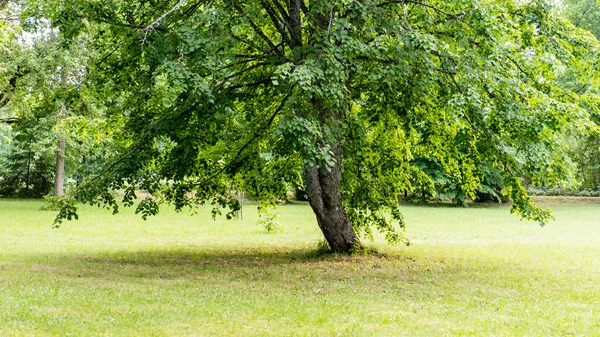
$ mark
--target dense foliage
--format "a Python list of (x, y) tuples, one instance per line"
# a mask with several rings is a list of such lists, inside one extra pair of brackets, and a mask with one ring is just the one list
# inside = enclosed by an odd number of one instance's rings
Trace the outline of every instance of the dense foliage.
[(598, 20), (600, 16), (600, 3), (596, 0), (563, 0), (563, 15), (576, 26), (587, 30), (594, 34), (600, 40), (600, 26)]
[[(29, 5), (23, 1), (10, 1), (2, 10), (2, 31), (3, 37), (0, 41), (0, 55), (2, 59), (0, 70), (0, 124), (12, 130), (0, 150), (2, 196), (43, 196), (50, 192), (56, 169), (57, 145), (61, 140), (66, 143), (67, 153), (60, 156), (66, 161), (67, 183), (75, 183), (91, 173), (99, 171), (103, 161), (98, 159), (106, 149), (105, 143), (110, 141), (106, 131), (107, 127), (101, 117), (101, 105), (92, 97), (83, 82), (87, 70), (86, 64), (95, 54), (86, 47), (85, 35), (67, 41), (60, 35), (58, 29), (52, 27), (47, 19), (30, 17), (28, 13)], [(44, 184), (32, 185), (27, 183), (23, 172), (30, 172), (32, 163), (36, 163), (34, 171), (44, 177)], [(28, 191), (25, 186), (35, 186), (35, 190)]]
[[(567, 186), (575, 183), (574, 168), (565, 145), (574, 135), (598, 131), (588, 111), (599, 103), (592, 91), (579, 92), (565, 83), (564, 76), (570, 76), (590, 89), (598, 85), (598, 42), (590, 33), (576, 28), (544, 1), (376, 1), (326, 0), (204, 1), (47, 1), (30, 7), (27, 16), (49, 18), (67, 40), (75, 41), (85, 35), (96, 56), (90, 64), (85, 86), (95, 101), (101, 101), (108, 120), (119, 130), (101, 173), (83, 184), (74, 196), (88, 203), (103, 203), (119, 209), (112, 190), (125, 190), (124, 203), (132, 205), (139, 189), (150, 195), (136, 206), (143, 216), (157, 213), (160, 202), (171, 202), (179, 209), (209, 203), (238, 210), (237, 190), (269, 202), (284, 197), (289, 189), (304, 186), (322, 231), (333, 250), (348, 250), (360, 243), (355, 233), (370, 236), (372, 227), (382, 231), (390, 241), (401, 241), (403, 222), (396, 196), (419, 189), (434, 195), (436, 182), (420, 162), (434, 163), (443, 170), (445, 179), (459, 194), (475, 199), (486, 187), (486, 175), (493, 174), (495, 194), (503, 193), (514, 201), (513, 209), (526, 218), (544, 223), (550, 218), (548, 212), (533, 205), (520, 183), (520, 177), (529, 176), (536, 185)], [(70, 201), (57, 220), (72, 216), (76, 210)]]
[[(581, 194), (596, 194), (600, 193), (600, 134), (592, 134), (591, 135), (576, 138), (572, 146), (572, 156), (578, 167), (577, 172), (577, 176), (580, 182)], [(593, 33), (596, 38), (600, 40), (600, 4), (595, 0), (565, 0), (563, 11), (563, 15), (570, 20), (576, 26), (588, 30)], [(598, 94), (598, 87), (580, 81), (572, 76), (566, 76), (565, 82), (578, 92), (584, 92)], [(600, 124), (600, 106), (597, 101), (592, 101), (585, 105), (596, 124)], [(567, 195), (575, 191), (566, 191)], [(556, 189), (552, 192), (556, 193)]]
[(0, 140), (0, 197), (13, 197), (15, 196), (28, 198), (45, 196), (51, 190), (53, 182), (54, 165), (54, 150), (51, 144), (43, 144), (49, 140), (42, 140), (36, 139), (30, 135), (23, 134), (12, 138), (10, 145), (4, 140)]

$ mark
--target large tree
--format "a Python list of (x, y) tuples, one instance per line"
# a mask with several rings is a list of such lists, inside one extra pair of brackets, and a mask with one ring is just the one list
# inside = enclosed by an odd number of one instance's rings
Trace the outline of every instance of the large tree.
[[(581, 187), (600, 190), (600, 134), (593, 134), (582, 137), (578, 135), (574, 137), (575, 139), (572, 151), (574, 160), (577, 164), (578, 168), (578, 177), (581, 182)], [(568, 19), (577, 27), (588, 30), (595, 35), (596, 39), (600, 39), (600, 3), (596, 0), (563, 0), (562, 14)], [(566, 75), (563, 80), (565, 85), (572, 88), (579, 93), (598, 94), (599, 90), (598, 86), (581, 79), (576, 76), (570, 76)], [(597, 124), (600, 119), (600, 106), (596, 99), (585, 105), (588, 111)]]
[[(88, 180), (77, 194), (81, 200), (118, 206), (110, 190), (125, 189), (125, 202), (132, 205), (136, 190), (143, 189), (151, 195), (137, 206), (144, 216), (157, 212), (159, 202), (172, 202), (178, 209), (208, 202), (236, 210), (238, 206), (233, 190), (243, 189), (247, 194), (267, 199), (280, 197), (293, 185), (304, 185), (319, 226), (333, 251), (348, 251), (360, 244), (358, 234), (370, 235), (373, 226), (386, 234), (390, 241), (402, 240), (403, 221), (396, 196), (416, 186), (432, 186), (431, 180), (418, 166), (410, 165), (414, 157), (435, 158), (456, 180), (464, 194), (473, 196), (482, 181), (481, 162), (501, 171), (515, 210), (524, 217), (544, 223), (550, 215), (532, 204), (517, 179), (526, 172), (538, 184), (554, 185), (572, 181), (572, 165), (562, 146), (566, 131), (596, 130), (585, 111), (579, 107), (580, 95), (557, 85), (557, 80), (568, 68), (583, 80), (596, 81), (597, 40), (554, 14), (552, 7), (544, 1), (293, 0), (101, 1), (48, 1), (34, 8), (51, 19), (67, 37), (89, 30), (101, 57), (91, 69), (94, 92), (107, 105), (112, 117), (122, 121), (123, 136), (116, 154), (97, 178)], [(65, 207), (57, 220), (74, 215), (75, 207)]]
[[(47, 178), (47, 163), (43, 163), (47, 158), (47, 151), (54, 150), (55, 154), (54, 186), (54, 195), (63, 196), (65, 178), (71, 175), (83, 176), (80, 163), (84, 157), (96, 152), (89, 149), (100, 142), (91, 139), (89, 125), (98, 126), (98, 121), (89, 124), (90, 117), (98, 117), (98, 106), (87, 93), (82, 83), (86, 72), (86, 62), (94, 55), (93, 50), (86, 49), (86, 40), (84, 34), (69, 40), (62, 39), (56, 27), (52, 27), (47, 17), (31, 15), (36, 6), (23, 0), (4, 1), (0, 6), (0, 122), (7, 122), (15, 126), (13, 134), (15, 142), (2, 144), (7, 150), (0, 152), (0, 160), (6, 163), (0, 170), (5, 177), (3, 183), (12, 186), (21, 186), (19, 179), (6, 178), (22, 176), (21, 172), (30, 172), (30, 168), (37, 160), (40, 174)], [(45, 180), (36, 193), (25, 193), (30, 196), (42, 196), (48, 192)], [(58, 145), (47, 148), (51, 142)], [(5, 196), (12, 189), (5, 189)], [(70, 148), (67, 154), (65, 148)]]

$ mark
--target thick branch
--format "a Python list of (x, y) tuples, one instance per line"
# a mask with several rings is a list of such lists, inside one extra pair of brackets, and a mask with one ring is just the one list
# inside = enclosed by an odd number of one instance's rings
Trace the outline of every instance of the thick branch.
[(274, 4), (279, 13), (286, 22), (286, 23), (290, 21), (289, 20), (290, 18), (288, 13), (278, 0), (272, 0), (272, 1)]
[(276, 46), (260, 28), (249, 18), (246, 15), (240, 6), (238, 6), (233, 0), (231, 3), (233, 8), (242, 16), (246, 17), (247, 20), (250, 25), (257, 35), (261, 37), (267, 44), (271, 49), (273, 51), (278, 54), (282, 54), (278, 50)]
[(262, 5), (265, 10), (271, 19), (275, 27), (279, 33), (283, 41), (291, 48), (294, 48), (287, 33), (285, 29), (281, 24), (283, 23), (286, 27), (288, 25), (284, 18), (280, 18), (277, 14), (274, 9), (270, 4), (263, 0)]
[(295, 47), (302, 46), (302, 27), (301, 14), (303, 2), (302, 0), (289, 0), (288, 6), (289, 18), (290, 35)]

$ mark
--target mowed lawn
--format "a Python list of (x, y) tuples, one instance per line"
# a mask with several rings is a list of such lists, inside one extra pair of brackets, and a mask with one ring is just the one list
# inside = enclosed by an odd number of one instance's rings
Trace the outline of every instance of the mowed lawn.
[[(84, 206), (78, 221), (64, 223), (60, 229), (50, 228), (55, 212), (39, 210), (41, 201), (0, 200), (0, 336), (422, 336), (600, 336), (600, 201), (563, 199), (552, 206), (556, 220), (543, 228), (510, 214), (508, 205), (476, 206), (468, 208), (403, 206), (412, 246), (389, 246), (379, 239), (370, 244), (380, 253), (351, 257), (319, 253), (316, 247), (321, 240), (312, 212), (306, 204), (293, 204), (280, 207), (278, 220), (284, 227), (282, 232), (268, 233), (258, 223), (255, 205), (245, 205), (243, 220), (211, 220), (209, 207), (192, 216), (163, 209), (158, 217), (143, 221), (129, 209), (113, 216), (110, 211)], [(556, 199), (543, 199), (549, 205)]]

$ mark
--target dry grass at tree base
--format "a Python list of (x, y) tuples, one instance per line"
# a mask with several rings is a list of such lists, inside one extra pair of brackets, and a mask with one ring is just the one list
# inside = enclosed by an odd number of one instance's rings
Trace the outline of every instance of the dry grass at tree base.
[(322, 238), (309, 207), (304, 204), (285, 205), (279, 211), (278, 220), (285, 229), (268, 234), (260, 224), (253, 206), (246, 206), (243, 221), (211, 220), (208, 208), (193, 217), (166, 209), (160, 215), (145, 222), (128, 210), (115, 216), (104, 210), (84, 207), (79, 221), (65, 224), (60, 230), (50, 229), (54, 212), (39, 211), (42, 202), (0, 199), (0, 336), (439, 336), (600, 336), (600, 205), (583, 203), (553, 204), (556, 220), (543, 228), (509, 214), (508, 205), (478, 206), (465, 209), (403, 205), (412, 246), (389, 246), (379, 238), (369, 245), (377, 249), (379, 254), (352, 256), (321, 254), (315, 248)]

